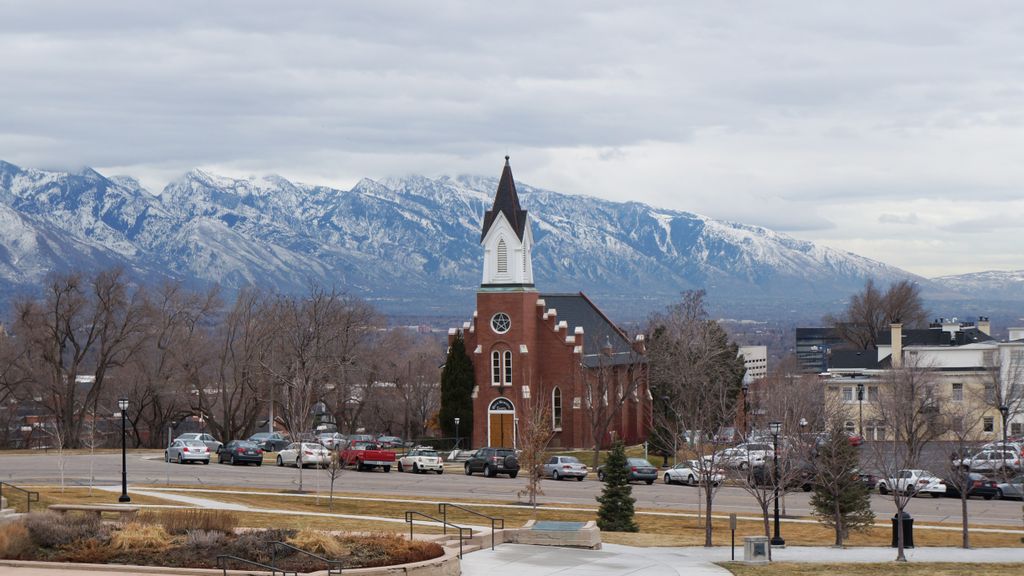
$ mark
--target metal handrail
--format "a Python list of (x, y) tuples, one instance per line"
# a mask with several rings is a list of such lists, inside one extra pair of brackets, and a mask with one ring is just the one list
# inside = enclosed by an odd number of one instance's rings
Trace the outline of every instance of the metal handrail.
[[(419, 516), (441, 524), (445, 527), (445, 535), (447, 526), (451, 526), (459, 531), (459, 558), (463, 558), (463, 541), (466, 539), (471, 539), (473, 535), (472, 529), (467, 527), (462, 527), (423, 513), (415, 511), (405, 511), (405, 521), (409, 524), (410, 534), (410, 541), (413, 537), (413, 516)], [(464, 530), (469, 532), (468, 538), (463, 537)]]
[[(477, 516), (487, 519), (491, 521), (492, 550), (495, 550), (495, 531), (496, 523), (500, 523), (500, 529), (504, 530), (504, 519), (499, 517), (493, 517), (453, 503), (438, 503), (438, 509), (442, 516), (443, 521), (447, 522), (447, 508), (452, 507)], [(446, 527), (444, 532), (446, 535)]]
[(227, 576), (227, 561), (233, 561), (258, 567), (265, 571), (269, 570), (272, 576), (276, 576), (279, 572), (283, 576), (287, 576), (290, 574), (293, 576), (298, 576), (298, 571), (288, 571), (280, 569), (275, 566), (265, 564), (231, 555), (217, 555), (217, 566), (222, 569), (224, 576)]
[(0, 481), (0, 498), (3, 494), (3, 486), (5, 485), (13, 489), (26, 494), (27, 509), (26, 512), (31, 513), (31, 502), (39, 502), (40, 494), (37, 492), (24, 489), (4, 481)]
[[(272, 563), (276, 563), (276, 557), (278, 545), (298, 553), (311, 557), (328, 565), (327, 575), (336, 574), (342, 574), (342, 565), (345, 563), (341, 560), (332, 560), (280, 541), (271, 541)], [(331, 565), (337, 565), (337, 573), (330, 567)]]

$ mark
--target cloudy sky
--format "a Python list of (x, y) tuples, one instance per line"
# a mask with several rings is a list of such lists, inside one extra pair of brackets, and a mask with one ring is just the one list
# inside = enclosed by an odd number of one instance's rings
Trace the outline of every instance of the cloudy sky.
[(154, 190), (193, 166), (240, 177), (275, 172), (299, 181), (349, 187), (362, 177), (472, 173), (497, 176), (505, 153), (511, 154), (517, 179), (556, 191), (647, 203), (767, 227), (881, 260), (927, 276), (993, 269), (1024, 269), (1021, 235), (1024, 216), (1024, 7), (1018, 2), (680, 2), (262, 2), (0, 1), (0, 159), (36, 168), (96, 167), (106, 174), (133, 174)]

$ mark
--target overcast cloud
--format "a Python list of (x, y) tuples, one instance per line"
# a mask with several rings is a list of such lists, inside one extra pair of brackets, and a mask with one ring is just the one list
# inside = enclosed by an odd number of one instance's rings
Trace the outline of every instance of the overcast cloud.
[(563, 192), (629, 200), (772, 228), (867, 256), (928, 276), (983, 270), (1024, 268), (1020, 239), (1024, 220), (1024, 45), (1024, 7), (1018, 2), (369, 2), (364, 3), (0, 1), (0, 158), (26, 167), (63, 168), (91, 165), (107, 174), (133, 174), (154, 191), (190, 167), (239, 176), (277, 172), (293, 180), (349, 187), (362, 177), (471, 173), (496, 176), (507, 151), (520, 181)]

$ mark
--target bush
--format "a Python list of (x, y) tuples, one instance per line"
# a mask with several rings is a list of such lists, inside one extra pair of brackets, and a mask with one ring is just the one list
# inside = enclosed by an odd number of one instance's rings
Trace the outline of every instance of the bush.
[(125, 525), (119, 530), (112, 534), (110, 545), (113, 549), (123, 551), (144, 549), (157, 550), (169, 548), (171, 544), (171, 537), (163, 527), (158, 525), (134, 522)]
[(211, 510), (192, 508), (164, 510), (154, 516), (147, 515), (143, 518), (143, 522), (160, 523), (168, 533), (181, 535), (193, 530), (216, 531), (227, 534), (232, 533), (239, 523), (238, 516), (233, 512), (221, 510)]
[[(230, 555), (249, 559), (267, 564), (271, 559), (269, 542), (276, 541), (286, 542), (297, 534), (295, 530), (281, 529), (270, 529), (240, 533), (235, 539), (224, 544), (221, 549), (221, 554)], [(281, 550), (278, 554), (278, 559), (292, 555), (289, 550)]]
[(224, 533), (217, 531), (195, 530), (191, 530), (186, 533), (186, 546), (193, 548), (211, 548), (219, 544), (225, 537)]
[(109, 529), (96, 515), (71, 513), (64, 515), (49, 512), (33, 513), (26, 516), (24, 522), (33, 542), (39, 547), (48, 548), (56, 548), (69, 545), (78, 541), (93, 538), (105, 540), (109, 537)]
[(96, 539), (89, 539), (78, 541), (69, 545), (63, 549), (65, 553), (60, 559), (67, 562), (102, 564), (108, 563), (112, 559), (114, 552), (111, 548), (108, 542), (104, 542)]
[(348, 539), (351, 550), (349, 566), (370, 567), (417, 562), (439, 557), (444, 554), (443, 548), (435, 542), (410, 541), (396, 534), (383, 533), (362, 537), (355, 537)]
[(21, 522), (11, 522), (0, 526), (0, 558), (7, 559), (19, 559), (33, 547), (32, 540), (28, 529)]
[(287, 543), (300, 549), (332, 559), (336, 559), (349, 554), (349, 550), (341, 543), (337, 537), (325, 532), (313, 530), (303, 530), (287, 541)]

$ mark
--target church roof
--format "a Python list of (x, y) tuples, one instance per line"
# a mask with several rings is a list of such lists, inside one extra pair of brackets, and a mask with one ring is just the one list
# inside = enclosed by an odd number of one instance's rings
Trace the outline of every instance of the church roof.
[(609, 320), (581, 291), (574, 294), (544, 294), (540, 296), (545, 302), (545, 308), (555, 308), (558, 321), (566, 321), (570, 335), (574, 333), (576, 327), (583, 327), (584, 335), (583, 364), (590, 368), (595, 367), (600, 363), (598, 357), (606, 345), (611, 344), (612, 352), (610, 364), (614, 365), (635, 363), (639, 360), (632, 347), (631, 343), (624, 333)]
[(505, 163), (492, 208), (485, 213), (481, 236), (481, 242), (485, 238), (488, 231), (499, 213), (503, 214), (516, 233), (521, 242), (524, 236), (527, 218), (527, 212), (521, 208), (515, 186), (509, 162), (509, 156), (505, 156)]

